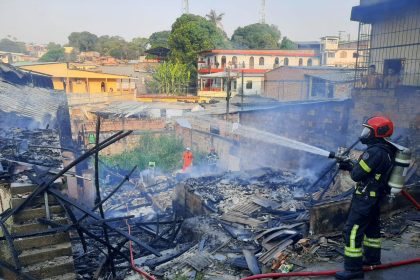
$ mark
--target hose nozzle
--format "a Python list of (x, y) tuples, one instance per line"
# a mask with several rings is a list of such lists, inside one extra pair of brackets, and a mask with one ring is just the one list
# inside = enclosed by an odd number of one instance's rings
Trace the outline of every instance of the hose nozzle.
[(349, 157), (341, 154), (338, 154), (334, 152), (330, 152), (329, 156), (327, 157), (329, 158), (337, 160), (339, 162), (345, 161), (349, 160)]

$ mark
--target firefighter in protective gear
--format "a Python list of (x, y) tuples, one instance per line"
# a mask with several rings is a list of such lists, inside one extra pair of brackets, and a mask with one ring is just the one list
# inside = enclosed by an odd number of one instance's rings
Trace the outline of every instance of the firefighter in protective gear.
[(193, 158), (194, 160), (193, 154), (190, 148), (188, 147), (187, 147), (184, 152), (183, 155), (183, 165), (182, 170), (185, 171), (191, 167), (193, 163)]
[(395, 148), (386, 141), (393, 134), (393, 124), (391, 120), (385, 117), (379, 116), (370, 118), (363, 124), (364, 128), (361, 135), (360, 139), (363, 144), (367, 145), (366, 151), (362, 154), (357, 162), (348, 161), (339, 163), (339, 169), (350, 171), (351, 178), (357, 183), (354, 192), (346, 224), (343, 232), (345, 244), (344, 270), (336, 273), (336, 279), (354, 279), (363, 278), (364, 274), (362, 268), (363, 265), (376, 265), (380, 264), (381, 243), (380, 236), (380, 207), (381, 199), (385, 197), (389, 192), (388, 181), (389, 173), (393, 166), (393, 161), (395, 154)]

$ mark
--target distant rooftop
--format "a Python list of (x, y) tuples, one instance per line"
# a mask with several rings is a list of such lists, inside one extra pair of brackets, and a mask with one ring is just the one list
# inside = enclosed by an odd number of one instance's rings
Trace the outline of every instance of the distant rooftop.
[(214, 49), (216, 50), (211, 50), (203, 51), (199, 54), (205, 55), (203, 54), (220, 54), (243, 55), (261, 55), (284, 56), (292, 56), (309, 57), (313, 57), (318, 56), (316, 52), (312, 50), (301, 50), (297, 49), (289, 50), (258, 50), (254, 49), (250, 50), (226, 49)]
[(355, 77), (355, 72), (353, 71), (339, 71), (337, 72), (328, 73), (312, 74), (306, 74), (306, 76), (308, 76), (325, 80), (333, 82), (349, 82), (354, 81)]

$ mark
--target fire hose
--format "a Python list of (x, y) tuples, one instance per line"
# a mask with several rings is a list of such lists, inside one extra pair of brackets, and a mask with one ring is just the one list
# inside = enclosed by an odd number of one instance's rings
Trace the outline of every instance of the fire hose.
[[(304, 276), (310, 277), (325, 276), (334, 276), (339, 270), (327, 270), (325, 271), (301, 272), (277, 273), (271, 273), (255, 275), (243, 278), (240, 280), (251, 280), (269, 278), (299, 277)], [(416, 263), (420, 263), (420, 258), (413, 258), (415, 259), (410, 259), (383, 264), (379, 265), (371, 266), (366, 266), (362, 269), (366, 272), (369, 272), (375, 270), (380, 270), (385, 269), (407, 265)]]
[(414, 197), (410, 195), (407, 191), (403, 189), (401, 192), (403, 196), (411, 202), (417, 209), (418, 210), (420, 210), (420, 204), (416, 201)]
[[(132, 241), (130, 239), (129, 243), (130, 259), (130, 264), (132, 269), (140, 275), (144, 277), (149, 280), (156, 280), (155, 278), (144, 271), (137, 267), (136, 266), (134, 261), (134, 257), (132, 245)], [(128, 229), (128, 234), (131, 235), (131, 228), (127, 218), (126, 221), (126, 222)], [(127, 206), (127, 214), (128, 212), (128, 204)]]

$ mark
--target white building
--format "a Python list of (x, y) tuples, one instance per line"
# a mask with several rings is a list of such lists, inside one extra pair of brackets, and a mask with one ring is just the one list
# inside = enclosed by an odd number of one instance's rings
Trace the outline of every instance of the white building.
[(198, 61), (198, 95), (201, 96), (220, 98), (225, 98), (227, 94), (228, 88), (230, 86), (232, 96), (243, 93), (246, 95), (260, 95), (264, 87), (264, 73), (275, 68), (282, 66), (318, 66), (320, 62), (318, 52), (314, 50), (211, 50), (200, 53)]

